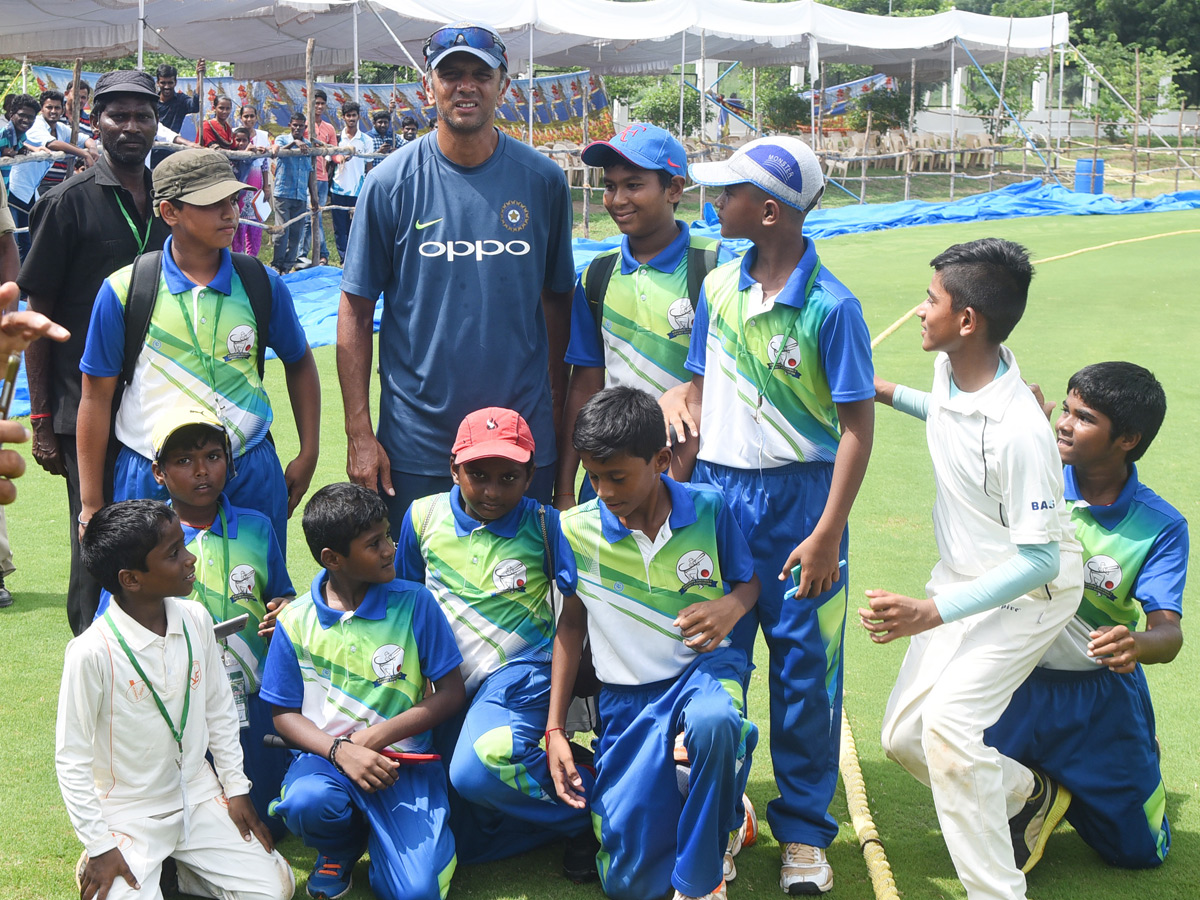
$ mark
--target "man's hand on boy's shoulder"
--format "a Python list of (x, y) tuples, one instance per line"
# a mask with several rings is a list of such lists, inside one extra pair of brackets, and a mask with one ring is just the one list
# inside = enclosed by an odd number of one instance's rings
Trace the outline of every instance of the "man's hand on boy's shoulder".
[(559, 798), (570, 807), (577, 809), (583, 809), (587, 806), (582, 779), (575, 765), (569, 741), (561, 728), (547, 734), (547, 763)]
[(269, 640), (272, 636), (275, 629), (275, 624), (278, 616), (286, 605), (296, 597), (293, 596), (271, 598), (265, 605), (266, 613), (259, 625), (258, 632), (259, 637)]
[(909, 597), (882, 590), (867, 590), (866, 594), (870, 608), (859, 608), (860, 623), (870, 634), (871, 640), (877, 643), (886, 643), (901, 637), (910, 637), (943, 624), (936, 604), (930, 599)]
[(266, 851), (270, 854), (274, 849), (274, 842), (268, 828), (261, 820), (255, 811), (248, 795), (241, 795), (227, 798), (229, 815), (245, 841), (249, 842), (252, 838), (256, 838)]
[(89, 859), (80, 878), (80, 894), (81, 900), (105, 900), (115, 880), (119, 877), (123, 877), (133, 890), (140, 890), (140, 886), (118, 847)]

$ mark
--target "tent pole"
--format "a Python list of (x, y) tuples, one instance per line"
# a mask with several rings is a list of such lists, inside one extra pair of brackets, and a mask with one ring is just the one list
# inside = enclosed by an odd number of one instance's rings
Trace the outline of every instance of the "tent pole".
[(410, 61), (417, 74), (417, 80), (420, 80), (421, 75), (424, 71), (423, 67), (417, 63), (407, 49), (381, 15), (370, 2), (366, 2), (366, 6), (374, 14), (381, 24), (404, 54), (406, 58)]
[(949, 172), (950, 176), (949, 199), (953, 202), (954, 196), (956, 165), (956, 117), (957, 95), (955, 89), (956, 59), (956, 43), (951, 43), (950, 72), (950, 143)]
[(1047, 122), (1047, 160), (1053, 159), (1050, 151), (1053, 135), (1053, 109), (1052, 105), (1053, 91), (1053, 52), (1055, 35), (1054, 18), (1056, 2), (1051, 0), (1050, 42), (1047, 63), (1047, 87), (1045, 99)]
[(354, 61), (354, 77), (355, 101), (361, 103), (360, 80), (360, 60), (359, 37), (359, 6), (356, 1), (352, 10), (353, 43)]
[(528, 90), (528, 144), (532, 147), (534, 143), (533, 139), (534, 97), (534, 25), (531, 21), (529, 28), (529, 67)]
[(686, 50), (686, 31), (682, 32), (681, 51), (680, 76), (679, 122), (679, 138), (682, 143), (684, 137), (684, 114), (685, 92)]
[(22, 86), (22, 93), (28, 93), (28, 72), (29, 68), (27, 55), (23, 55), (22, 60), (21, 72)]
[(1142, 100), (1140, 54), (1140, 49), (1135, 46), (1135, 101), (1137, 113), (1133, 123), (1131, 193), (1131, 198), (1136, 198), (1138, 166), (1139, 133), (1140, 111)]
[[(314, 82), (313, 64), (312, 59), (315, 47), (315, 39), (309, 38), (306, 45), (305, 64), (306, 96), (306, 127), (314, 145), (319, 139), (315, 111)], [(315, 213), (310, 213), (310, 259), (315, 264), (319, 261), (320, 219), (323, 211), (318, 207)]]
[(144, 33), (146, 25), (145, 16), (145, 0), (139, 0), (138, 9), (138, 40), (137, 63), (136, 68), (140, 71), (144, 70)]
[(71, 145), (75, 146), (79, 132), (79, 122), (82, 103), (80, 101), (80, 91), (82, 59), (77, 57), (75, 61), (71, 88), (72, 100), (72, 107), (70, 119), (71, 129), (69, 140)]
[[(581, 156), (582, 174), (581, 180), (582, 186), (582, 205), (584, 238), (590, 237), (590, 167), (582, 163)], [(589, 130), (590, 82), (591, 76), (589, 71), (585, 80), (582, 103), (582, 147), (587, 147), (590, 141)]]
[(755, 134), (761, 136), (761, 119), (757, 104), (757, 67), (752, 69), (752, 92), (751, 103)]
[(911, 178), (913, 154), (915, 131), (915, 122), (916, 70), (915, 57), (911, 59), (910, 82), (910, 96), (908, 130), (908, 143), (905, 161), (905, 188), (904, 199), (909, 201), (911, 192)]
[[(706, 127), (706, 93), (707, 89), (706, 78), (706, 40), (705, 31), (700, 31), (700, 63), (697, 75), (697, 82), (700, 94), (699, 117), (699, 132), (700, 142), (704, 156), (704, 161), (708, 161)], [(705, 185), (700, 185), (700, 204), (702, 212), (705, 204)]]
[[(1014, 18), (1010, 16), (1008, 35), (1006, 43), (998, 101), (993, 120), (993, 140), (998, 146), (1001, 142), (1000, 114), (1004, 106), (1008, 66)], [(989, 190), (991, 190), (994, 182), (994, 178), (989, 180)], [(993, 172), (994, 167), (995, 154), (993, 154)], [(1003, 161), (1001, 156), (1001, 166)]]
[(816, 143), (818, 148), (823, 148), (824, 139), (823, 128), (824, 113), (823, 106), (823, 94), (827, 81), (827, 68), (825, 62), (820, 62), (817, 70), (818, 78), (817, 90), (814, 94), (816, 101), (816, 114), (817, 134)]
[(195, 135), (197, 144), (201, 142), (202, 132), (202, 127), (205, 115), (204, 84), (204, 73), (197, 69), (196, 92), (197, 105)]
[[(1059, 50), (1060, 59), (1059, 70), (1058, 98), (1059, 118), (1060, 122), (1064, 121), (1063, 109), (1064, 89), (1064, 75), (1065, 63), (1064, 61), (1065, 49), (1060, 43)], [(1069, 149), (1071, 133), (1071, 119), (1069, 115), (1065, 119), (1067, 130), (1067, 140)], [(1058, 137), (1058, 151), (1061, 156), (1062, 140), (1061, 133)]]

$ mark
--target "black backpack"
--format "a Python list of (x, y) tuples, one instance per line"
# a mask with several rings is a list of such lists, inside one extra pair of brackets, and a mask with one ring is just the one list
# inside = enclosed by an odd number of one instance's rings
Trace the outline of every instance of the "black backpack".
[[(621, 257), (621, 251), (599, 255), (589, 263), (584, 281), (586, 299), (595, 321), (598, 334), (602, 332), (604, 298), (610, 281)], [(687, 283), (688, 295), (694, 312), (697, 305), (703, 279), (716, 267), (719, 245), (704, 247), (689, 243), (687, 261)]]
[[(136, 257), (133, 263), (124, 313), (125, 329), (125, 349), (121, 380), (122, 385), (130, 384), (137, 360), (144, 345), (157, 298), (162, 269), (162, 251), (150, 251)], [(265, 266), (255, 257), (235, 252), (231, 254), (234, 269), (242, 283), (252, 307), (255, 320), (256, 339), (257, 370), (261, 381), (264, 371), (266, 346), (265, 337), (270, 319), (272, 300), (272, 290)]]

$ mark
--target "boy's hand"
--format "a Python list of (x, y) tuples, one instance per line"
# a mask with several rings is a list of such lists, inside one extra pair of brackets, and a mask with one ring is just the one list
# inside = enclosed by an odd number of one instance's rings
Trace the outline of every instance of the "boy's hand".
[(80, 900), (90, 900), (94, 897), (98, 900), (105, 900), (114, 881), (119, 877), (123, 877), (133, 890), (140, 890), (140, 885), (130, 869), (119, 849), (115, 848), (97, 856), (89, 858), (81, 878)]
[(269, 640), (273, 634), (277, 617), (285, 605), (295, 598), (289, 595), (288, 597), (274, 597), (265, 604), (266, 614), (259, 624), (258, 636)]
[(731, 594), (727, 594), (714, 600), (695, 603), (680, 611), (673, 625), (679, 628), (685, 639), (685, 645), (699, 653), (706, 653), (716, 649), (727, 636), (743, 615), (743, 610), (738, 600)]
[(227, 798), (229, 815), (245, 841), (250, 842), (252, 834), (269, 854), (274, 851), (274, 845), (272, 837), (267, 827), (258, 816), (247, 794), (233, 797)]
[(336, 754), (338, 763), (344, 770), (346, 775), (364, 791), (371, 793), (388, 788), (396, 781), (396, 771), (399, 767), (399, 763), (388, 759), (375, 751), (361, 745), (354, 740), (364, 732), (360, 731), (355, 733), (350, 741), (341, 743)]
[(1139, 649), (1133, 636), (1125, 625), (1101, 626), (1089, 635), (1090, 641), (1087, 648), (1087, 654), (1098, 664), (1106, 666), (1117, 674), (1127, 674), (1134, 671), (1139, 660)]
[(290, 517), (303, 498), (311, 483), (317, 462), (316, 458), (308, 458), (304, 454), (300, 454), (287, 465), (284, 474), (285, 482), (288, 492), (288, 516)]
[(899, 638), (918, 634), (944, 624), (933, 600), (908, 597), (881, 590), (869, 590), (864, 593), (869, 599), (870, 609), (859, 608), (860, 624), (869, 632), (872, 641), (883, 644)]
[(1048, 420), (1052, 420), (1057, 405), (1053, 402), (1047, 401), (1039, 384), (1035, 382), (1027, 382), (1028, 387), (1045, 414)]
[(783, 581), (790, 577), (795, 566), (801, 565), (801, 573), (797, 583), (796, 598), (815, 597), (830, 590), (835, 582), (840, 580), (840, 534), (827, 538), (815, 532), (799, 544), (788, 557), (779, 576), (779, 580)]
[(557, 730), (550, 733), (547, 738), (547, 762), (559, 798), (570, 807), (577, 809), (585, 809), (586, 803), (582, 779), (575, 765), (568, 740), (562, 731)]
[[(691, 387), (691, 382), (685, 382), (666, 391), (659, 399), (667, 425), (667, 446), (671, 447), (676, 443), (685, 443), (689, 433), (694, 438), (699, 438), (699, 427), (687, 402)], [(674, 432), (675, 440), (671, 439)]]

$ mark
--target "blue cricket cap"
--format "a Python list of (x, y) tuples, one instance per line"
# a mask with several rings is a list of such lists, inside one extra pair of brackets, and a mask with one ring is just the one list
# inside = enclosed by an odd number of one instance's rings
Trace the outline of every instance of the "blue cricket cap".
[(627, 163), (642, 169), (667, 171), (671, 175), (687, 176), (687, 158), (685, 149), (679, 141), (665, 129), (651, 124), (637, 123), (630, 125), (607, 141), (597, 141), (590, 144), (582, 151), (581, 157), (586, 166), (603, 167), (616, 163)]

